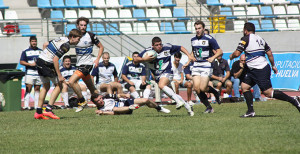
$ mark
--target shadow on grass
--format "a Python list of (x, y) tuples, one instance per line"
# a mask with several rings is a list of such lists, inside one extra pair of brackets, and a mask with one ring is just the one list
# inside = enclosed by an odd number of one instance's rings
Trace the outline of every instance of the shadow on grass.
[(147, 115), (144, 117), (183, 117), (187, 115), (185, 115)]
[(268, 117), (281, 117), (278, 115), (256, 115), (253, 117), (240, 117), (243, 118), (255, 118)]

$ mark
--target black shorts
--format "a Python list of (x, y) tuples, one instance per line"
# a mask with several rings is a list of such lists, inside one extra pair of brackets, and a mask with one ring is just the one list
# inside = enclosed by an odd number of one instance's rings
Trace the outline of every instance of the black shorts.
[(271, 69), (269, 64), (262, 69), (256, 69), (248, 70), (247, 74), (246, 74), (244, 79), (240, 80), (243, 82), (251, 86), (252, 87), (256, 84), (258, 85), (261, 91), (264, 91), (270, 88), (272, 88), (271, 79), (270, 81), (271, 73)]
[(134, 104), (134, 98), (130, 98), (128, 99), (124, 102), (124, 106), (129, 106)]
[(42, 59), (38, 58), (36, 62), (37, 67), (39, 75), (44, 77), (48, 77), (53, 78), (57, 76), (54, 66), (54, 64), (52, 63), (47, 62)]
[(93, 67), (93, 65), (79, 65), (81, 66), (77, 66), (77, 70), (83, 73), (84, 75), (85, 76), (89, 75)]
[[(124, 87), (129, 90), (129, 89), (131, 86), (135, 87), (135, 85), (132, 85), (128, 83), (126, 83)], [(149, 84), (142, 85), (141, 83), (139, 88), (143, 90), (147, 88), (145, 87)]]

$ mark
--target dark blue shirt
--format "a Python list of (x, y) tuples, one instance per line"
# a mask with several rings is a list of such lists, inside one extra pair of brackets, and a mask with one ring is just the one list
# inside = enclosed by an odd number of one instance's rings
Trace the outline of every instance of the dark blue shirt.
[(139, 80), (141, 76), (146, 76), (145, 65), (141, 63), (135, 64), (131, 61), (132, 62), (129, 62), (123, 67), (122, 74), (126, 75), (129, 80), (132, 79), (137, 79)]
[[(20, 61), (24, 61), (28, 63), (34, 63), (35, 61), (39, 56), (42, 50), (39, 48), (34, 49), (30, 47), (29, 48), (23, 51), (20, 58)], [(26, 74), (29, 75), (38, 75), (37, 69), (34, 65), (34, 67), (30, 66), (25, 66), (26, 70)]]

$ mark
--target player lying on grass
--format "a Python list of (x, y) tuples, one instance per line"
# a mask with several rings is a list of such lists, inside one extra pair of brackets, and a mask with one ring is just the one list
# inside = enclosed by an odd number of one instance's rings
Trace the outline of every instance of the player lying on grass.
[(116, 94), (110, 95), (108, 94), (104, 96), (96, 93), (91, 96), (92, 103), (93, 102), (97, 107), (96, 114), (103, 115), (114, 115), (127, 114), (131, 114), (133, 110), (137, 109), (141, 106), (146, 105), (150, 108), (155, 108), (158, 112), (169, 113), (171, 111), (167, 109), (160, 106), (151, 100), (150, 100), (146, 98), (135, 98), (137, 99), (130, 98), (130, 94), (120, 94), (114, 95)]

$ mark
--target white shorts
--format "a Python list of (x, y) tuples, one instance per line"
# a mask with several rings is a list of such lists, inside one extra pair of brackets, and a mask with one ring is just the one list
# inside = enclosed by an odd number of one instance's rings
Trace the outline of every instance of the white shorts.
[(213, 68), (209, 68), (197, 67), (193, 67), (192, 72), (192, 76), (198, 76), (207, 77), (211, 77), (211, 76), (213, 72)]
[(58, 83), (58, 79), (57, 76), (52, 78), (48, 77), (39, 76), (41, 77), (40, 78), (43, 84), (47, 83), (51, 81), (52, 81), (53, 84), (57, 84)]
[(31, 85), (42, 85), (42, 82), (40, 76), (26, 75), (25, 78), (25, 83)]
[(170, 82), (174, 80), (173, 79), (174, 75), (170, 73), (163, 73), (158, 76), (155, 76), (155, 81), (158, 83), (160, 79), (160, 78), (164, 77), (168, 78)]

